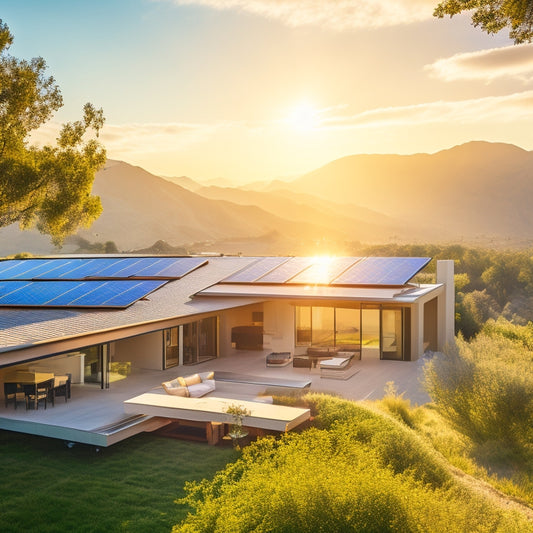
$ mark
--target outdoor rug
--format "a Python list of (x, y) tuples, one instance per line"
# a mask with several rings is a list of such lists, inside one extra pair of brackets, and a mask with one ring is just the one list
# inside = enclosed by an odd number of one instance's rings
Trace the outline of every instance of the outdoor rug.
[(255, 384), (269, 386), (273, 386), (297, 388), (303, 388), (310, 387), (312, 381), (308, 380), (296, 380), (280, 379), (272, 377), (255, 376), (221, 371), (215, 371), (215, 381), (220, 381), (240, 383)]

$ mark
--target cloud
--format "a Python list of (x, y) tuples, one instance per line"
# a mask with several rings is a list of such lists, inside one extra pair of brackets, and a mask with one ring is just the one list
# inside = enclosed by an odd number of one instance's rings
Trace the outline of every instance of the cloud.
[(435, 0), (166, 0), (178, 5), (196, 5), (221, 10), (239, 10), (268, 18), (279, 20), (292, 27), (311, 25), (320, 26), (339, 31), (360, 28), (394, 26), (430, 19), (436, 4)]
[(449, 81), (464, 79), (469, 80), (482, 80), (491, 81), (496, 78), (503, 77), (513, 77), (528, 80), (533, 79), (533, 44), (525, 44), (523, 45), (516, 45), (473, 52), (456, 54), (448, 58), (442, 58), (424, 68), (434, 77)]
[[(105, 124), (99, 139), (106, 148), (110, 158), (121, 158), (140, 153), (177, 152), (185, 150), (192, 145), (200, 144), (208, 140), (219, 130), (228, 126), (224, 123), (214, 124), (159, 123), (147, 123), (143, 124), (132, 123), (128, 124)], [(46, 144), (54, 144), (61, 127), (59, 123), (51, 121), (31, 134), (30, 142), (39, 146)]]
[(452, 123), (456, 124), (494, 122), (508, 123), (533, 119), (533, 90), (502, 96), (456, 101), (442, 101), (376, 109), (349, 116), (330, 117), (323, 120), (323, 127), (331, 129), (341, 129), (396, 126), (408, 126), (424, 124), (447, 123)]

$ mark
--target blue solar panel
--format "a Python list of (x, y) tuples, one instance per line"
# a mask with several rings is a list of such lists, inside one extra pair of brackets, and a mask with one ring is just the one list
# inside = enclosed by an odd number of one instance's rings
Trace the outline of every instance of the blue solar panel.
[(9, 264), (9, 268), (5, 268), (2, 277), (9, 279), (31, 279), (37, 272), (37, 274), (42, 271), (51, 269), (50, 260), (38, 259), (32, 260), (17, 260), (7, 261), (3, 262)]
[[(117, 259), (105, 259), (101, 258), (85, 259), (78, 258), (68, 261), (61, 259), (54, 259), (62, 265), (52, 273), (54, 274), (53, 278), (49, 277), (47, 279), (79, 280), (93, 276), (98, 275), (99, 271), (105, 266), (115, 262)], [(45, 279), (42, 275), (40, 279)]]
[(357, 257), (333, 257), (331, 258), (315, 258), (312, 265), (311, 265), (299, 274), (290, 279), (289, 283), (316, 284), (328, 284), (334, 279), (351, 266), (361, 259)]
[(6, 260), (4, 261), (0, 261), (0, 279), (5, 279), (6, 277), (11, 275), (10, 272), (12, 272), (15, 267), (22, 261), (20, 260)]
[[(206, 264), (208, 261), (203, 258), (194, 258), (185, 258), (173, 259), (169, 258), (162, 261), (162, 264), (157, 265), (160, 270), (153, 274), (153, 277), (157, 277), (180, 278), (188, 274), (192, 271)], [(140, 275), (145, 276), (144, 272)]]
[(0, 279), (13, 279), (68, 280), (101, 279), (155, 278), (170, 279), (178, 279), (208, 262), (203, 258), (182, 257), (178, 258), (159, 258), (155, 257), (135, 258), (98, 258), (68, 258), (11, 260), (0, 262)]
[(307, 257), (293, 257), (286, 262), (274, 269), (270, 272), (256, 280), (256, 282), (263, 283), (285, 283), (311, 265), (314, 259)]
[(404, 285), (413, 277), (425, 266), (430, 262), (431, 258), (403, 257), (368, 257), (355, 264), (332, 282), (333, 285)]
[(112, 307), (124, 308), (164, 285), (167, 281), (155, 280), (113, 280), (109, 281), (10, 281), (0, 282), (0, 306), (8, 306), (25, 307), (29, 306), (50, 307), (92, 307), (101, 308)]
[(222, 282), (227, 283), (252, 283), (272, 270), (277, 267), (288, 261), (291, 258), (285, 257), (265, 257), (258, 260), (246, 267), (224, 279)]

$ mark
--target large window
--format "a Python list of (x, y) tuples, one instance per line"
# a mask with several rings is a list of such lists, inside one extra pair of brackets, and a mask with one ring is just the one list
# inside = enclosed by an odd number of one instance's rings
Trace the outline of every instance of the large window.
[(296, 306), (295, 311), (296, 337), (296, 345), (331, 346), (339, 346), (348, 345), (352, 347), (355, 345), (360, 346), (361, 339), (360, 334), (360, 309), (327, 307), (317, 306)]
[(218, 342), (217, 338), (218, 324), (217, 317), (211, 317), (183, 325), (183, 364), (193, 364), (217, 357), (217, 350)]

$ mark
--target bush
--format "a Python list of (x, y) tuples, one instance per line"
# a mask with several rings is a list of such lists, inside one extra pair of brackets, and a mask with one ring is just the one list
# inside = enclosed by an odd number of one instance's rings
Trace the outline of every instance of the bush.
[[(489, 531), (510, 533), (528, 530), (527, 522), (517, 514), (502, 511), (483, 497), (453, 483), (450, 476), (431, 454), (429, 446), (420, 439), (413, 438), (412, 431), (393, 420), (352, 402), (310, 394), (308, 400), (318, 408), (318, 417), (322, 417), (322, 406), (327, 407), (330, 425), (328, 429), (312, 428), (304, 432), (287, 434), (277, 440), (271, 437), (260, 440), (246, 448), (238, 461), (217, 474), (212, 481), (187, 484), (188, 495), (178, 502), (192, 507), (194, 513), (173, 529), (173, 533), (212, 532), (222, 533), (257, 532), (332, 532), (351, 531), (408, 533), (425, 531), (440, 532)], [(426, 481), (436, 475), (429, 472), (437, 466), (445, 480), (431, 484)], [(341, 415), (342, 420), (332, 420), (332, 411), (358, 413), (362, 416)]]
[(470, 343), (458, 338), (457, 346), (444, 355), (435, 357), (425, 368), (425, 377), (426, 389), (442, 414), (450, 420), (459, 429), (480, 445), (495, 440), (501, 446), (509, 446), (522, 457), (533, 458), (533, 374), (531, 370), (532, 354), (521, 344), (497, 335), (490, 337), (485, 334), (481, 334)]

